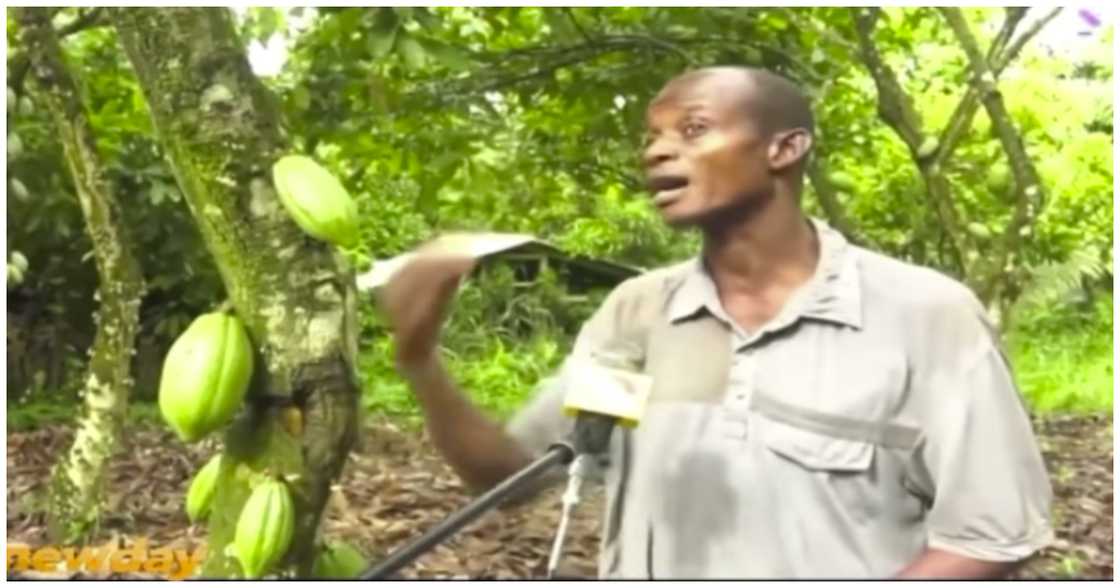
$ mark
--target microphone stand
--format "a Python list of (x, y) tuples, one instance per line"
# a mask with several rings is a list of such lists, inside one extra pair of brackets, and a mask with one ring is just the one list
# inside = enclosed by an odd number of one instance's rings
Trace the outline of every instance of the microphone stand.
[(383, 561), (373, 566), (359, 576), (360, 580), (388, 579), (393, 574), (410, 564), (417, 558), (469, 524), (516, 492), (544, 475), (555, 466), (570, 464), (575, 458), (577, 451), (573, 445), (566, 443), (556, 443), (541, 457), (470, 503), (449, 516), (439, 524), (411, 543), (391, 554)]
[[(544, 455), (456, 512), (411, 543), (391, 554), (384, 560), (370, 568), (357, 578), (363, 580), (386, 579), (411, 563), (420, 556), (484, 514), (510, 496), (544, 475), (552, 468), (559, 465), (569, 465), (577, 458), (606, 452), (617, 418), (609, 415), (583, 412), (577, 418), (570, 439), (552, 444)], [(579, 476), (571, 481), (567, 494), (561, 532), (557, 537), (550, 559), (549, 576), (554, 573), (566, 525), (567, 515), (578, 498)]]

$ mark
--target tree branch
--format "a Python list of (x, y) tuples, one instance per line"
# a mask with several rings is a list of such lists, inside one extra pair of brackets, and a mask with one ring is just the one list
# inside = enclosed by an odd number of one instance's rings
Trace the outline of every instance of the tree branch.
[(72, 22), (58, 29), (58, 37), (64, 38), (72, 34), (91, 28), (109, 25), (106, 15), (104, 7), (93, 7), (82, 13)]
[(578, 21), (574, 12), (571, 7), (564, 7), (563, 10), (573, 26), (587, 42), (592, 42), (592, 38)]
[(987, 56), (988, 63), (994, 63), (997, 56), (1006, 46), (1018, 25), (1025, 16), (1029, 8), (1017, 7), (1007, 8), (1004, 21), (999, 32), (991, 44)]
[[(534, 79), (550, 76), (557, 70), (589, 61), (611, 53), (652, 47), (658, 50), (678, 55), (687, 63), (693, 63), (692, 57), (682, 48), (663, 39), (639, 35), (614, 35), (595, 39), (588, 43), (556, 47), (533, 47), (479, 57), (494, 66), (477, 75), (457, 80), (432, 80), (425, 92), (434, 95), (462, 95), (499, 90)], [(513, 60), (525, 61), (530, 71), (517, 71), (518, 65), (506, 66), (500, 62)]]
[(999, 57), (995, 64), (995, 68), (1001, 71), (1007, 67), (1018, 55), (1027, 43), (1036, 36), (1063, 11), (1062, 6), (1052, 10), (1043, 17), (1033, 23), (1031, 27), (1024, 31)]
[(898, 134), (908, 146), (916, 159), (923, 139), (921, 120), (909, 97), (905, 92), (893, 71), (883, 58), (874, 41), (873, 34), (880, 12), (878, 8), (856, 10), (854, 17), (861, 57), (874, 81), (877, 89), (879, 114)]
[(966, 258), (962, 253), (962, 244), (969, 238), (960, 228), (951, 187), (941, 171), (941, 166), (934, 163), (935, 159), (923, 150), (924, 139), (921, 120), (909, 96), (902, 87), (895, 74), (886, 63), (876, 45), (873, 35), (880, 11), (876, 8), (855, 11), (853, 16), (861, 58), (876, 84), (878, 100), (878, 111), (882, 119), (895, 131), (908, 147), (927, 187), (926, 192), (932, 206), (944, 228), (956, 263), (967, 274)]
[[(1021, 35), (1016, 40), (1010, 47), (1005, 46), (1014, 31), (1008, 32), (1007, 37), (1002, 36), (1003, 30), (1012, 29), (1021, 20), (1022, 14), (1016, 19), (1010, 12), (1003, 28), (989, 50), (987, 58), (994, 76), (997, 80), (1002, 73), (1018, 55), (1029, 40), (1038, 35), (1044, 27), (1058, 15), (1062, 9), (1058, 7), (1037, 21)], [(979, 90), (971, 84), (951, 116), (939, 140), (940, 147), (935, 157), (935, 163), (943, 164), (957, 147), (970, 127), (975, 114), (980, 107)]]
[(1002, 237), (1003, 246), (999, 252), (999, 265), (992, 270), (986, 281), (990, 289), (1005, 273), (1002, 269), (1012, 256), (1019, 242), (1021, 228), (1027, 225), (1041, 208), (1044, 201), (1042, 184), (1032, 161), (1026, 151), (1021, 138), (997, 88), (995, 76), (960, 10), (955, 8), (939, 8), (967, 55), (974, 85), (980, 93), (980, 99), (987, 112), (1001, 144), (1009, 159), (1016, 184), (1017, 197), (1015, 212)]
[[(94, 7), (83, 12), (72, 22), (58, 29), (56, 34), (60, 40), (66, 37), (88, 29), (108, 25), (105, 11), (103, 7)], [(24, 50), (14, 54), (8, 64), (9, 78), (9, 85), (18, 95), (22, 95), (24, 81), (30, 68), (30, 61)]]

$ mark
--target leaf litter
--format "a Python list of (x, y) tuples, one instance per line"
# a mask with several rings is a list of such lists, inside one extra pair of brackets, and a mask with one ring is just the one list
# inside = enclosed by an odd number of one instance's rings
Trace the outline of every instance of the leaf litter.
[[(378, 420), (365, 427), (359, 448), (351, 454), (342, 476), (333, 486), (320, 530), (326, 539), (348, 541), (366, 554), (371, 563), (422, 535), (472, 498), (421, 432), (402, 429), (389, 422)], [(1016, 573), (1019, 579), (1109, 578), (1113, 576), (1113, 436), (1111, 415), (1054, 416), (1034, 421), (1054, 488), (1055, 542)], [(189, 524), (182, 501), (192, 477), (220, 447), (217, 438), (185, 446), (167, 430), (146, 425), (130, 428), (110, 466), (105, 512), (93, 541), (96, 546), (112, 542), (125, 547), (142, 538), (151, 546), (193, 550), (205, 543), (206, 526)], [(506, 579), (545, 578), (548, 557), (559, 518), (561, 488), (552, 488), (531, 501), (487, 513), (400, 572), (399, 577), (409, 579)], [(43, 508), (50, 468), (67, 449), (73, 434), (67, 426), (54, 425), (27, 432), (10, 432), (7, 436), (7, 537), (9, 545), (43, 546), (48, 542)], [(558, 576), (565, 578), (594, 578), (596, 571), (603, 492), (593, 485), (573, 515)], [(58, 572), (53, 578), (142, 578), (142, 574)], [(9, 571), (9, 578), (44, 575)]]

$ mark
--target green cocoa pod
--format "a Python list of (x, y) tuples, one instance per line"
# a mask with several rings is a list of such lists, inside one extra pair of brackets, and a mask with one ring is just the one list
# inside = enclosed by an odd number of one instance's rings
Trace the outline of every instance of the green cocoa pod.
[(293, 537), (295, 520), (293, 501), (286, 484), (277, 480), (268, 480), (256, 485), (241, 511), (236, 527), (233, 545), (235, 557), (239, 560), (246, 578), (258, 578), (281, 560), (289, 548)]
[(966, 228), (970, 233), (979, 238), (984, 239), (991, 238), (992, 234), (991, 230), (986, 226), (977, 222), (972, 222), (967, 225)]
[(189, 519), (193, 523), (197, 523), (209, 514), (212, 501), (217, 483), (218, 475), (220, 471), (221, 455), (219, 454), (210, 459), (196, 474), (189, 487), (186, 500), (186, 509)]
[(368, 568), (368, 564), (362, 553), (348, 543), (342, 542), (334, 542), (326, 545), (317, 556), (313, 566), (313, 577), (323, 579), (353, 579), (357, 577)]
[(998, 163), (989, 168), (986, 180), (986, 184), (989, 190), (993, 193), (1001, 196), (1006, 192), (1010, 185), (1011, 179), (1011, 170), (1005, 163)]
[(11, 263), (20, 269), (20, 271), (24, 272), (28, 269), (29, 263), (25, 256), (21, 252), (17, 251), (12, 251), (10, 255), (10, 263)]
[(23, 154), (23, 146), (22, 141), (18, 133), (13, 131), (8, 133), (7, 144), (7, 159), (17, 159)]
[(838, 190), (848, 192), (854, 192), (856, 185), (856, 183), (853, 177), (848, 173), (841, 171), (834, 171), (828, 174), (829, 182)]
[(27, 188), (18, 178), (11, 177), (10, 182), (12, 193), (18, 200), (26, 202), (30, 196), (29, 190)]
[(308, 234), (318, 239), (343, 247), (353, 247), (360, 240), (357, 206), (347, 191), (333, 174), (310, 158), (304, 156), (292, 155), (283, 157), (273, 165), (273, 179), (279, 199), (294, 221)]
[(930, 136), (925, 139), (919, 146), (917, 154), (920, 159), (924, 159), (933, 155), (937, 150), (939, 146), (938, 140), (934, 137)]
[(7, 267), (7, 280), (10, 286), (23, 284), (25, 272), (17, 266), (9, 265)]
[(159, 388), (159, 404), (163, 417), (183, 442), (194, 442), (223, 426), (230, 420), (242, 403), (247, 391), (253, 367), (252, 347), (241, 321), (234, 315), (223, 313), (208, 313), (198, 317), (172, 345), (165, 359)]

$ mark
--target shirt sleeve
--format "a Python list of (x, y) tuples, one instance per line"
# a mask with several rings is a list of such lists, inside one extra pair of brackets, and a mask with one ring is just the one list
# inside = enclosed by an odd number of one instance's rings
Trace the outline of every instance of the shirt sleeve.
[(934, 492), (928, 518), (928, 546), (985, 561), (1016, 561), (1025, 559), (1054, 540), (1050, 511), (1052, 491), (1047, 471), (1032, 428), (1028, 412), (1013, 379), (1011, 368), (988, 322), (973, 312), (963, 331), (974, 334), (956, 358), (943, 362), (930, 387), (929, 417), (919, 458)]
[(562, 365), (551, 377), (544, 380), (537, 386), (526, 405), (516, 412), (507, 424), (506, 431), (534, 456), (542, 455), (551, 444), (562, 439), (573, 429), (574, 418), (566, 416), (563, 411), (563, 404), (570, 379), (567, 375), (567, 368), (575, 357), (588, 357), (615, 340), (620, 322), (625, 321), (619, 311), (625, 288), (629, 284), (625, 282), (609, 294), (593, 315), (581, 328), (571, 352)]
[(551, 444), (561, 440), (573, 426), (575, 420), (564, 415), (562, 408), (565, 391), (565, 381), (562, 368), (557, 374), (541, 382), (536, 388), (528, 403), (520, 409), (506, 425), (506, 432), (520, 443), (523, 448), (536, 458), (543, 455)]

